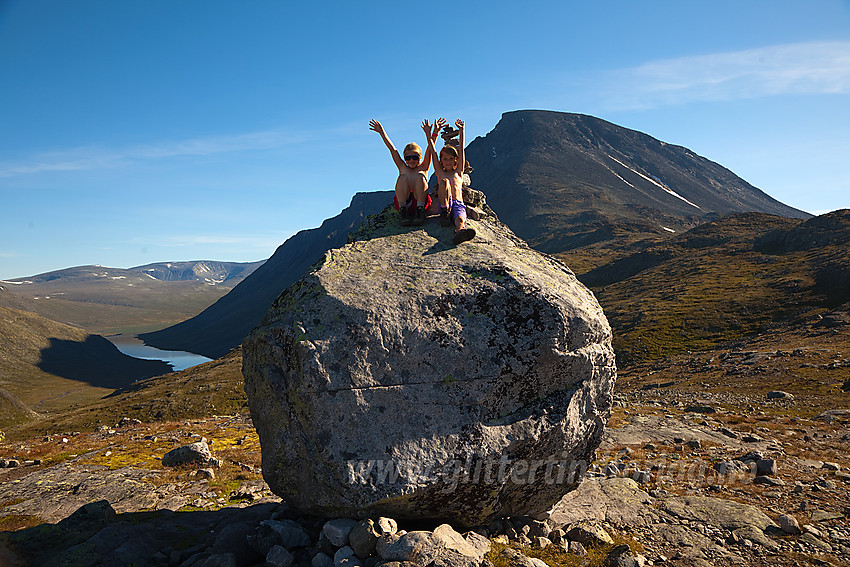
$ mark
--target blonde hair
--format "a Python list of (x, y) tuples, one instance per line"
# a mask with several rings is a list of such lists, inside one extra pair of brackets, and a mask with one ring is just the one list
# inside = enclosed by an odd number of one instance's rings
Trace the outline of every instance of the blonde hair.
[(405, 147), (402, 153), (407, 154), (408, 150), (410, 150), (415, 151), (421, 158), (422, 152), (421, 147), (416, 143), (415, 142), (411, 142), (405, 146)]

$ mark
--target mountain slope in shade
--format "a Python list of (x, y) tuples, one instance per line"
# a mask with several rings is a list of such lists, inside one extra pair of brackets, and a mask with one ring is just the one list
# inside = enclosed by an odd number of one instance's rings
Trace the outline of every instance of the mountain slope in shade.
[(218, 358), (237, 346), (266, 313), (272, 301), (295, 281), (330, 248), (340, 247), (346, 243), (348, 234), (359, 226), (366, 215), (377, 213), (392, 201), (393, 192), (373, 192), (355, 194), (349, 206), (338, 215), (324, 221), (320, 227), (301, 231), (290, 238), (277, 249), (270, 259), (225, 296), (193, 318), (163, 330), (139, 335), (149, 345), (168, 350), (183, 350), (200, 354), (212, 358)]
[(664, 143), (646, 134), (624, 128), (591, 116), (548, 111), (526, 110), (506, 113), (490, 133), (471, 142), (465, 153), (473, 168), (472, 185), (486, 193), (489, 204), (506, 224), (533, 246), (546, 252), (557, 253), (632, 233), (664, 235), (683, 231), (720, 216), (738, 212), (759, 212), (804, 220), (812, 215), (783, 204), (743, 180), (727, 169), (682, 147)]
[(137, 379), (155, 376), (170, 372), (172, 367), (160, 361), (140, 360), (122, 354), (107, 340), (101, 336), (88, 334), (85, 330), (49, 320), (34, 313), (0, 306), (0, 408), (5, 409), (0, 415), (0, 425), (7, 425), (34, 417), (33, 411), (40, 413), (62, 410), (74, 404), (93, 402), (117, 388), (127, 386)]

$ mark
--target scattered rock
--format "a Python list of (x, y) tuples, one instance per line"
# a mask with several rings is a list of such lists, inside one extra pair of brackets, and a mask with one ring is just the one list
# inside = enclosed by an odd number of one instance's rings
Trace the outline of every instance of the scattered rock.
[(376, 550), (380, 558), (385, 561), (410, 561), (414, 560), (419, 552), (431, 542), (430, 533), (423, 531), (411, 531), (400, 536), (395, 534), (382, 536), (378, 541), (376, 546)]
[(322, 552), (318, 552), (312, 559), (311, 564), (312, 567), (334, 567), (334, 558)]
[(349, 531), (348, 538), (349, 542), (357, 557), (364, 559), (375, 554), (377, 542), (382, 535), (372, 519), (367, 519), (360, 522)]
[(346, 545), (338, 549), (333, 557), (334, 565), (341, 567), (345, 566), (348, 567), (353, 567), (355, 556), (354, 550), (349, 546)]
[(583, 523), (567, 531), (566, 536), (569, 541), (576, 541), (587, 547), (593, 547), (603, 545), (609, 545), (614, 543), (613, 539), (606, 531), (596, 524), (591, 524)]
[(769, 476), (757, 476), (753, 481), (754, 485), (755, 484), (778, 487), (779, 486), (785, 486), (785, 482), (781, 479), (777, 477)]
[(705, 525), (717, 526), (729, 530), (735, 530), (746, 527), (752, 526), (762, 531), (769, 526), (777, 526), (765, 513), (753, 506), (733, 501), (716, 498), (696, 496), (686, 496), (684, 497), (670, 497), (659, 500), (661, 509), (679, 518)]
[(510, 567), (536, 567), (534, 563), (525, 555), (511, 548), (505, 548), (500, 554), (505, 558), (506, 558)]
[(685, 412), (694, 413), (707, 414), (711, 414), (716, 413), (716, 409), (714, 407), (705, 405), (692, 405), (690, 406), (686, 406), (684, 409)]
[(811, 513), (811, 518), (813, 522), (824, 522), (832, 520), (842, 519), (845, 515), (841, 513), (832, 512), (821, 510), (813, 510)]
[(798, 535), (802, 533), (798, 522), (795, 517), (788, 514), (783, 514), (776, 519), (783, 533), (794, 535)]
[(761, 460), (764, 458), (761, 452), (755, 451), (750, 451), (744, 455), (735, 459), (746, 463), (751, 462), (756, 462)]
[(850, 409), (834, 409), (825, 411), (815, 417), (814, 419), (827, 422), (831, 424), (836, 421), (850, 421)]
[(186, 464), (193, 463), (209, 464), (216, 467), (220, 466), (220, 462), (213, 456), (206, 441), (200, 441), (173, 449), (165, 454), (162, 459), (163, 466), (174, 467)]
[(761, 459), (756, 462), (756, 474), (759, 476), (775, 476), (777, 473), (777, 462), (773, 459)]
[(607, 554), (603, 562), (603, 567), (636, 567), (637, 564), (636, 559), (632, 553), (630, 547), (624, 544), (622, 544), (617, 546)]
[(279, 545), (275, 545), (266, 556), (266, 564), (270, 567), (290, 567), (294, 564), (295, 558), (287, 549)]
[(586, 556), (588, 552), (585, 548), (580, 542), (576, 541), (569, 541), (567, 551), (572, 554), (579, 556)]
[(552, 541), (545, 537), (537, 536), (532, 539), (532, 545), (539, 548), (544, 549), (549, 546), (552, 545)]
[(348, 545), (349, 541), (349, 535), (352, 529), (359, 524), (357, 520), (345, 518), (331, 520), (325, 523), (322, 530), (325, 535), (332, 544), (337, 547), (342, 547)]
[(766, 396), (767, 400), (771, 400), (784, 399), (789, 400), (795, 398), (792, 394), (782, 391), (769, 391)]
[(211, 480), (215, 478), (214, 468), (203, 468), (196, 471), (196, 477)]
[(272, 534), (276, 535), (277, 540), (276, 544), (280, 545), (290, 550), (300, 547), (306, 547), (310, 545), (311, 541), (309, 536), (303, 527), (299, 524), (292, 520), (284, 519), (286, 520), (267, 520), (260, 523), (258, 535), (266, 535), (264, 539), (268, 539), (267, 535)]
[(830, 553), (833, 550), (831, 545), (819, 539), (810, 533), (806, 532), (801, 535), (798, 539), (799, 542), (812, 547), (818, 551)]
[(726, 436), (731, 438), (734, 439), (738, 439), (739, 437), (738, 433), (737, 433), (730, 429), (725, 427), (719, 429), (719, 432)]

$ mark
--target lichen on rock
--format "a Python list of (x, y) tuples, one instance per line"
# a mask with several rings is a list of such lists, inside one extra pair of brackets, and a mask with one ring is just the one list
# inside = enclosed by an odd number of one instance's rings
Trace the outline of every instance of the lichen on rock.
[(385, 514), (400, 517), (450, 519), (468, 526), (501, 516), (545, 512), (580, 480), (609, 416), (616, 373), (610, 327), (596, 299), (561, 262), (528, 247), (492, 215), (470, 222), (477, 232), (475, 239), (458, 247), (451, 244), (452, 231), (430, 222), (421, 227), (402, 227), (390, 208), (366, 221), (344, 247), (331, 250), (306, 275), (279, 296), (262, 322), (245, 341), (243, 369), (250, 408), (262, 444), (264, 476), (272, 489), (292, 505), (308, 513), (354, 517)]

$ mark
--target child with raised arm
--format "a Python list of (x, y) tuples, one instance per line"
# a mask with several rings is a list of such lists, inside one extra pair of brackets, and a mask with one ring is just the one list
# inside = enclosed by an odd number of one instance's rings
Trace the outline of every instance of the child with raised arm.
[[(465, 140), (464, 127), (464, 122), (458, 118), (456, 125), (460, 132), (459, 137), (459, 145), (457, 149), (447, 144), (441, 149), (438, 157), (434, 144), (435, 137), (428, 137), (429, 148), (427, 153), (434, 156), (435, 172), (438, 182), (438, 199), (441, 211), (441, 224), (449, 227), (453, 221), (455, 228), (454, 243), (458, 244), (472, 239), (476, 234), (474, 230), (466, 225), (467, 215), (462, 193), (463, 175), (463, 165), (465, 161), (464, 144)], [(445, 124), (444, 119), (440, 118), (438, 123)], [(423, 130), (427, 125), (427, 119), (423, 124)]]
[[(370, 123), (370, 129), (380, 134), (382, 139), (389, 150), (399, 172), (395, 187), (395, 205), (401, 216), (401, 224), (405, 226), (425, 224), (425, 211), (430, 207), (431, 201), (430, 197), (427, 193), (427, 175), (431, 162), (431, 155), (429, 152), (423, 161), (421, 147), (413, 141), (404, 148), (403, 159), (388, 137), (380, 123), (373, 119)], [(426, 130), (426, 136), (431, 144), (431, 137), (436, 138), (439, 128), (436, 122), (433, 131)]]

